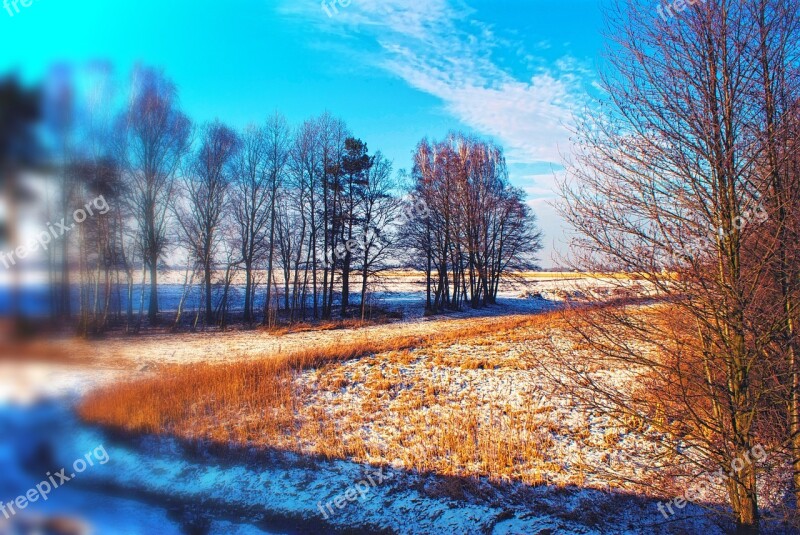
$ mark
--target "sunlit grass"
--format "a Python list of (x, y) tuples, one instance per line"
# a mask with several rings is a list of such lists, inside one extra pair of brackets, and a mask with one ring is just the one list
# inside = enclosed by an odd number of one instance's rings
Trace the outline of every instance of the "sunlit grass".
[[(525, 362), (506, 349), (505, 341), (537, 341), (543, 331), (566, 328), (560, 312), (546, 314), (449, 320), (445, 331), (432, 335), (358, 339), (255, 360), (161, 368), (157, 376), (107, 388), (89, 395), (78, 410), (83, 420), (131, 432), (209, 440), (248, 447), (267, 447), (330, 458), (344, 458), (379, 464), (398, 462), (407, 468), (449, 475), (479, 475), (501, 480), (519, 480), (532, 485), (547, 482), (549, 475), (563, 471), (552, 451), (552, 433), (558, 424), (549, 421), (550, 407), (530, 391), (531, 402), (516, 407), (468, 387), (465, 391), (461, 374), (528, 373)], [(482, 355), (460, 354), (464, 351), (487, 350)]]

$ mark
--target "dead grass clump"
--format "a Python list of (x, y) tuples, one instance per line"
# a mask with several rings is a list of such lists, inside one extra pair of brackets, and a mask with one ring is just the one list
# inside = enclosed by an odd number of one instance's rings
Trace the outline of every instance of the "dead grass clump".
[(386, 375), (382, 369), (374, 369), (367, 379), (366, 384), (374, 393), (382, 393), (389, 392), (394, 385), (394, 383), (391, 378)]
[(345, 388), (349, 385), (349, 381), (345, 376), (341, 374), (326, 378), (325, 388), (329, 390), (337, 391), (341, 390)]
[(494, 364), (490, 363), (488, 359), (482, 358), (468, 358), (458, 365), (461, 369), (468, 370), (484, 370), (495, 369), (496, 367)]

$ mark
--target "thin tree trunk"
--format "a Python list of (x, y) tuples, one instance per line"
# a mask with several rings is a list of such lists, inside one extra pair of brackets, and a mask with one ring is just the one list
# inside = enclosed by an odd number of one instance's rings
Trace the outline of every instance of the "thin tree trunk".
[(204, 264), (204, 275), (205, 295), (206, 315), (205, 320), (207, 325), (213, 325), (214, 321), (214, 312), (212, 306), (212, 296), (211, 265), (207, 260)]
[(158, 254), (153, 254), (150, 258), (150, 297), (148, 313), (148, 319), (153, 326), (157, 323), (159, 310), (158, 303)]
[(136, 332), (140, 332), (143, 320), (144, 312), (144, 299), (146, 287), (147, 271), (147, 266), (143, 262), (142, 276), (142, 280), (140, 294), (140, 304)]
[[(175, 321), (173, 327), (173, 332), (177, 331), (179, 328), (185, 302), (193, 284), (194, 278), (194, 269), (191, 268), (187, 261), (187, 267), (185, 275), (181, 298), (179, 302)], [(191, 278), (188, 277), (191, 270)]]

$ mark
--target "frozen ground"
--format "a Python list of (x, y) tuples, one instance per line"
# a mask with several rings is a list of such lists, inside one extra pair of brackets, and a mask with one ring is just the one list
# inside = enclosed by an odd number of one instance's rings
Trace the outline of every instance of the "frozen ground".
[[(92, 470), (73, 488), (65, 489), (33, 514), (45, 515), (72, 514), (91, 520), (98, 533), (333, 533), (340, 529), (364, 528), (363, 532), (410, 533), (568, 534), (609, 533), (722, 533), (714, 522), (691, 519), (702, 511), (692, 506), (684, 510), (685, 522), (665, 523), (653, 502), (625, 495), (624, 475), (635, 467), (626, 453), (642, 454), (635, 434), (620, 432), (603, 419), (577, 411), (571, 401), (554, 390), (523, 354), (530, 350), (532, 337), (526, 334), (487, 344), (458, 343), (433, 350), (421, 350), (404, 357), (379, 355), (300, 375), (297, 380), (307, 395), (308, 407), (337, 411), (342, 415), (339, 432), (375, 441), (364, 458), (326, 462), (314, 456), (314, 444), (301, 445), (294, 454), (241, 452), (241, 461), (196, 451), (171, 440), (119, 440), (76, 422), (67, 406), (90, 388), (158, 373), (159, 365), (263, 358), (302, 348), (367, 337), (384, 337), (399, 334), (434, 334), (480, 322), (490, 323), (502, 316), (543, 312), (559, 306), (565, 299), (580, 300), (582, 293), (613, 296), (621, 281), (544, 280), (531, 287), (505, 289), (498, 307), (426, 319), (409, 313), (405, 321), (359, 329), (297, 333), (277, 336), (257, 331), (142, 336), (90, 342), (64, 341), (59, 344), (60, 359), (38, 363), (0, 360), (0, 425), (5, 425), (0, 442), (2, 467), (25, 464), (20, 451), (30, 450), (34, 435), (49, 441), (58, 466), (64, 466), (89, 449), (105, 443), (111, 460), (102, 470)], [(527, 466), (530, 483), (490, 482), (475, 469), (446, 476), (421, 473), (402, 459), (380, 457), (404, 432), (398, 395), (375, 393), (367, 378), (377, 370), (383, 375), (400, 377), (409, 390), (436, 387), (435, 404), (413, 411), (416, 418), (439, 416), (462, 406), (480, 420), (498, 410), (511, 414), (536, 407), (537, 420), (530, 432), (547, 439), (547, 447)], [(378, 469), (382, 465), (390, 478), (332, 512), (323, 508)], [(19, 470), (0, 484), (0, 499), (15, 497), (37, 482), (41, 471)], [(396, 305), (416, 309), (422, 295), (417, 289), (395, 286)], [(425, 436), (412, 440), (404, 438), (410, 456), (425, 455)], [(57, 416), (43, 409), (42, 398), (59, 399)], [(633, 379), (628, 370), (619, 370), (609, 376), (622, 384)], [(23, 436), (31, 440), (21, 443), (8, 439)], [(25, 422), (26, 427), (13, 427), (12, 422)]]
[[(0, 452), (3, 467), (27, 465), (32, 468), (7, 472), (0, 486), (2, 496), (11, 498), (40, 481), (45, 466), (71, 466), (74, 460), (102, 444), (110, 460), (106, 465), (97, 465), (52, 493), (48, 502), (29, 508), (30, 516), (78, 518), (91, 524), (97, 535), (176, 534), (247, 535), (257, 533), (328, 534), (338, 533), (479, 534), (626, 534), (666, 532), (641, 523), (654, 514), (653, 505), (638, 499), (580, 488), (510, 487), (488, 500), (492, 486), (477, 483), (480, 493), (457, 499), (441, 496), (436, 490), (443, 478), (385, 468), (381, 469), (346, 461), (326, 461), (282, 454), (254, 456), (244, 453), (242, 461), (220, 460), (170, 440), (122, 441), (79, 424), (59, 406), (42, 404), (24, 411), (6, 406), (0, 413), (0, 423), (5, 437)], [(53, 460), (31, 459), (31, 451), (41, 451), (44, 446)], [(536, 507), (524, 506), (514, 495), (524, 492)], [(5, 523), (0, 522), (0, 534), (18, 535)], [(351, 487), (353, 499), (342, 499), (342, 508), (335, 505), (338, 496), (347, 496)], [(720, 533), (711, 525), (703, 525), (704, 534)], [(594, 521), (602, 510), (603, 523)]]
[[(116, 462), (117, 451), (109, 445), (109, 462), (102, 466), (98, 464), (76, 478), (53, 490), (46, 501), (38, 499), (7, 519), (0, 513), (0, 535), (63, 535), (59, 533), (37, 529), (49, 519), (62, 519), (82, 525), (88, 530), (82, 533), (69, 531), (69, 535), (177, 535), (200, 532), (191, 531), (190, 504), (183, 504), (176, 501), (132, 499), (132, 488), (102, 486), (107, 477), (124, 466)], [(43, 481), (48, 481), (47, 474), (57, 472), (62, 467), (71, 467), (74, 461), (100, 445), (110, 444), (107, 437), (91, 433), (76, 422), (61, 400), (40, 401), (32, 405), (0, 403), (0, 465), (2, 472), (0, 479), (0, 503), (14, 503), (17, 497), (25, 494)], [(213, 535), (245, 535), (283, 532), (268, 530), (233, 522), (223, 516), (208, 515), (206, 533)]]

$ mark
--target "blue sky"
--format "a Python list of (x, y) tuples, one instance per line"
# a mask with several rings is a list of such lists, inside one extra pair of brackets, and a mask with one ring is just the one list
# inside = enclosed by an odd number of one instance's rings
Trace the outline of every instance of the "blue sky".
[(438, 138), (457, 128), (495, 139), (505, 147), (514, 184), (525, 189), (545, 231), (547, 248), (542, 254), (542, 265), (552, 265), (553, 246), (563, 251), (563, 226), (549, 204), (555, 196), (553, 186), (563, 155), (569, 152), (569, 128), (575, 112), (580, 112), (595, 81), (603, 45), (602, 0), (354, 0), (346, 7), (324, 10), (319, 0), (154, 0), (62, 2), (55, 0), (33, 0), (33, 5), (12, 15), (0, 10), (0, 32), (4, 45), (0, 54), (0, 71), (17, 70), (30, 81), (40, 77), (54, 62), (65, 61), (81, 65), (96, 60), (110, 60), (121, 79), (138, 63), (161, 67), (178, 84), (183, 109), (198, 122), (219, 119), (239, 128), (279, 109), (294, 123), (328, 110), (346, 121), (356, 136), (366, 140), (371, 150), (381, 149), (397, 167), (409, 169), (414, 146), (424, 136)]

